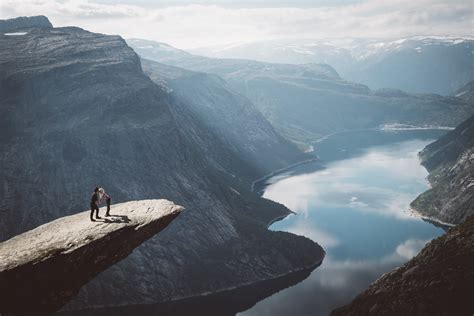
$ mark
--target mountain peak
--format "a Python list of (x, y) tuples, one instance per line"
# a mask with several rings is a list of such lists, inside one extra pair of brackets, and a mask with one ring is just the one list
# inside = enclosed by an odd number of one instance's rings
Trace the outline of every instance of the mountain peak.
[(47, 17), (42, 15), (37, 16), (23, 17), (11, 18), (13, 19), (0, 20), (0, 33), (12, 32), (16, 31), (27, 30), (34, 28), (52, 28), (53, 26)]

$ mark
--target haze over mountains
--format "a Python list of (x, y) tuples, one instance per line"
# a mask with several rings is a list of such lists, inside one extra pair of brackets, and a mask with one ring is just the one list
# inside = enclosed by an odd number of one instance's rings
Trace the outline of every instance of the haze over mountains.
[(419, 36), (391, 40), (371, 39), (332, 39), (310, 40), (284, 40), (260, 42), (224, 47), (212, 47), (193, 50), (190, 52), (210, 57), (248, 59), (274, 63), (290, 63), (295, 64), (318, 63), (325, 63), (333, 66), (342, 77), (348, 80), (368, 85), (371, 89), (388, 88), (394, 88), (413, 93), (429, 93), (448, 94), (474, 79), (474, 65), (472, 61), (474, 52), (474, 39), (468, 38), (429, 36)]
[(449, 126), (454, 127), (474, 112), (474, 106), (462, 98), (440, 96), (435, 94), (410, 94), (397, 89), (386, 89), (372, 90), (365, 85), (345, 80), (328, 64), (304, 64), (300, 65), (268, 63), (241, 59), (225, 59), (197, 56), (162, 43), (136, 39), (132, 39), (127, 42), (134, 48), (141, 57), (195, 71), (216, 74), (225, 79), (231, 88), (246, 96), (276, 128), (280, 133), (289, 139), (299, 142), (311, 142), (322, 136), (342, 130), (376, 128), (384, 124), (400, 123), (421, 126)]

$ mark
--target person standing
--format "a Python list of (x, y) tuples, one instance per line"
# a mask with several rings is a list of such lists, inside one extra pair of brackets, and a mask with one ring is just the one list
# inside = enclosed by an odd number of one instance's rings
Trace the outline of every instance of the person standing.
[(99, 204), (103, 202), (105, 200), (107, 206), (107, 210), (105, 216), (110, 216), (110, 210), (111, 200), (111, 196), (105, 192), (106, 191), (102, 188), (99, 188), (99, 195), (100, 197)]
[(91, 210), (90, 217), (91, 221), (94, 221), (93, 214), (94, 216), (94, 209), (96, 212), (96, 218), (99, 219), (102, 217), (99, 217), (99, 206), (100, 196), (99, 189), (100, 188), (96, 187), (91, 197), (90, 206)]

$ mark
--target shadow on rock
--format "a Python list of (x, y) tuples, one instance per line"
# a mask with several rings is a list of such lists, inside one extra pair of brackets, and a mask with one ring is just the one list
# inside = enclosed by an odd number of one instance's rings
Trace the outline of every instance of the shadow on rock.
[(129, 223), (130, 221), (129, 217), (125, 215), (109, 215), (108, 217), (103, 219), (102, 221), (106, 223)]

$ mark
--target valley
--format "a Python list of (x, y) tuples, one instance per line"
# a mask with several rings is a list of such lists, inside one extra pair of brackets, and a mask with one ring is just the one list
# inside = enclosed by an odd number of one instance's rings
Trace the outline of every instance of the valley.
[[(0, 253), (5, 253), (2, 290), (10, 299), (0, 305), (0, 313), (20, 314), (36, 309), (39, 314), (84, 315), (186, 315), (193, 314), (254, 316), (376, 314), (380, 315), (430, 313), (436, 294), (447, 298), (439, 301), (439, 312), (448, 315), (451, 301), (457, 304), (453, 311), (469, 311), (465, 294), (472, 292), (471, 249), (474, 188), (474, 119), (472, 37), (415, 36), (392, 39), (273, 40), (235, 45), (182, 50), (160, 41), (104, 34), (76, 26), (57, 26), (44, 15), (0, 20), (0, 242)], [(112, 211), (120, 215), (94, 223), (89, 222), (87, 207), (94, 187), (104, 187), (113, 197)], [(22, 304), (21, 288), (36, 299), (30, 306)], [(407, 299), (405, 292), (416, 298), (413, 309), (398, 302)], [(449, 271), (441, 283), (435, 281), (443, 270)], [(393, 304), (378, 303), (397, 296)], [(440, 261), (444, 250), (453, 255)], [(425, 292), (427, 283), (435, 290)]]

